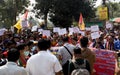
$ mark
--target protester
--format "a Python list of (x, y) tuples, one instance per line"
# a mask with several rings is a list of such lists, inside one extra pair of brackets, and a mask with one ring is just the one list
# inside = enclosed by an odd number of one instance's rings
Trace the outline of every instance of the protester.
[(94, 68), (93, 69), (94, 65), (96, 59), (95, 54), (92, 50), (88, 48), (88, 38), (84, 36), (80, 39), (81, 52), (82, 50), (81, 56), (82, 58), (88, 60), (88, 61), (90, 64), (90, 72), (92, 75)]
[[(77, 46), (74, 50), (73, 59), (71, 60), (69, 60), (68, 72), (69, 74), (67, 75), (71, 75), (72, 71), (76, 69), (85, 69), (89, 72), (87, 73), (90, 74), (90, 66), (89, 62), (85, 59), (84, 60), (81, 56), (81, 49), (78, 47)], [(77, 64), (77, 68), (76, 65), (73, 64)], [(81, 74), (82, 74), (82, 73), (81, 72)]]
[(25, 50), (25, 44), (19, 44), (17, 47), (17, 48), (20, 52), (20, 57), (18, 61), (18, 65), (21, 66), (26, 67), (26, 62), (27, 62)]
[(13, 48), (9, 50), (8, 53), (8, 58), (7, 56), (8, 61), (6, 65), (0, 67), (0, 75), (27, 75), (27, 73), (25, 69), (21, 67), (17, 66), (17, 64), (16, 63), (20, 56), (20, 52), (16, 49)]
[(63, 40), (64, 44), (58, 51), (59, 56), (60, 54), (59, 59), (63, 60), (62, 61), (62, 66), (64, 75), (68, 75), (67, 71), (68, 65), (66, 64), (68, 60), (72, 58), (73, 54), (73, 49), (76, 47), (74, 45), (67, 43), (69, 42), (69, 38), (70, 37), (67, 36), (63, 37)]
[(0, 49), (0, 66), (2, 66), (6, 64), (7, 63), (6, 59), (3, 59), (3, 56), (2, 49)]
[(51, 48), (50, 47), (50, 45), (46, 44), (49, 42), (45, 39), (40, 39), (38, 43), (39, 52), (36, 54), (32, 56), (31, 57), (27, 62), (27, 64), (26, 68), (28, 72), (29, 75), (61, 75), (61, 72), (62, 68), (58, 60), (54, 55), (47, 51), (47, 49)]

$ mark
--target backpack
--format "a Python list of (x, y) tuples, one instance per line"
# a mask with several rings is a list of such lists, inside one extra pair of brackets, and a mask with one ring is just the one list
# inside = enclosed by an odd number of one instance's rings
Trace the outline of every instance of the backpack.
[(86, 69), (85, 70), (86, 64), (86, 60), (84, 60), (84, 64), (80, 65), (79, 65), (74, 62), (73, 63), (73, 64), (75, 68), (71, 73), (71, 75), (90, 75), (89, 71)]

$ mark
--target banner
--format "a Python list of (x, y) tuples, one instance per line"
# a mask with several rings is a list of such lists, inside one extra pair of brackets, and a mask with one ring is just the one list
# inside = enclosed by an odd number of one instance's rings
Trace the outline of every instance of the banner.
[(108, 20), (108, 8), (106, 7), (99, 7), (98, 10), (99, 19), (102, 20)]
[(114, 60), (116, 60), (115, 56), (115, 52), (114, 51), (106, 50), (99, 50), (95, 49), (97, 50), (92, 50), (95, 51), (96, 57), (96, 63), (94, 65), (95, 71), (96, 69), (96, 75), (114, 75), (115, 73), (115, 65), (116, 61)]

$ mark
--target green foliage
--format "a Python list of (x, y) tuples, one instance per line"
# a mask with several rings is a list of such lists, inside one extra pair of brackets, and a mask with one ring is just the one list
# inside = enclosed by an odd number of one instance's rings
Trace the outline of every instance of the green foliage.
[(78, 21), (79, 19), (80, 13), (82, 13), (84, 18), (89, 19), (92, 17), (94, 17), (95, 13), (94, 12), (93, 7), (90, 3), (85, 1), (86, 0), (36, 0), (37, 4), (35, 8), (39, 10), (40, 10), (37, 15), (44, 15), (44, 19), (48, 18), (47, 17), (48, 12), (49, 13), (50, 19), (54, 24), (54, 25), (62, 27), (67, 27), (71, 25), (72, 25), (73, 21)]
[(120, 17), (120, 13), (118, 12), (120, 12), (120, 8), (118, 7), (120, 7), (120, 3), (114, 3), (110, 2), (108, 3), (107, 4), (107, 5), (109, 9), (109, 17), (111, 18)]
[(1, 0), (0, 5), (0, 20), (2, 25), (4, 25), (4, 27), (9, 27), (15, 24), (16, 22), (16, 16), (18, 16), (19, 12), (20, 14), (23, 9), (24, 11), (25, 5), (26, 7), (29, 2), (28, 0)]

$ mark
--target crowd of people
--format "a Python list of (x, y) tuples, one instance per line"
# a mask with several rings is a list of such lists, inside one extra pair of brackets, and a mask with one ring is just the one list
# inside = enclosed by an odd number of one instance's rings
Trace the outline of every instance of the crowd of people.
[[(93, 48), (102, 49), (116, 51), (118, 52), (120, 49), (120, 35), (119, 37), (120, 31), (116, 29), (108, 30), (103, 29), (98, 33), (100, 33), (100, 37), (95, 39), (92, 39), (90, 35), (90, 31), (85, 31), (85, 35), (84, 36), (79, 33), (75, 33), (71, 34), (68, 33), (63, 35), (58, 35), (58, 33), (51, 32), (51, 36), (49, 37), (48, 37), (45, 35), (36, 31), (32, 32), (31, 31), (29, 28), (28, 30), (24, 30), (22, 31), (18, 34), (13, 32), (9, 30), (5, 31), (3, 35), (0, 36), (0, 75), (64, 75), (75, 75), (73, 72), (75, 68), (76, 69), (75, 65), (83, 65), (82, 67), (88, 71), (88, 74), (84, 74), (87, 75), (93, 75), (95, 72), (94, 65), (96, 58), (95, 53), (89, 48)], [(57, 57), (51, 53), (51, 47), (60, 47), (58, 50), (57, 55), (58, 53), (58, 57)]]

